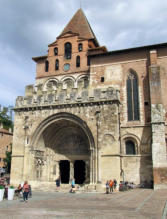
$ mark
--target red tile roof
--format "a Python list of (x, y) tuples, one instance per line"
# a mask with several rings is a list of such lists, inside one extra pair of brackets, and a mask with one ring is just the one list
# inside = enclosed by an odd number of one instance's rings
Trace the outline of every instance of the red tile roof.
[(75, 14), (67, 25), (62, 32), (59, 37), (60, 37), (66, 33), (70, 32), (74, 33), (79, 34), (79, 37), (87, 39), (91, 39), (95, 40), (96, 43), (99, 47), (99, 44), (93, 31), (82, 9), (79, 9)]
[(1, 133), (11, 134), (9, 131), (3, 128), (1, 128), (0, 130), (0, 134)]

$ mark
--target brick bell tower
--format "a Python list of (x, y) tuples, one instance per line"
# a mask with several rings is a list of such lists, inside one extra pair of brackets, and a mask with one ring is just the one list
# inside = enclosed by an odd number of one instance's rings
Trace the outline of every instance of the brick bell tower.
[(57, 38), (55, 42), (51, 43), (48, 47), (49, 47), (48, 54), (44, 56), (36, 57), (31, 58), (37, 63), (37, 67), (36, 78), (37, 80), (43, 78), (55, 76), (59, 75), (63, 75), (79, 73), (88, 73), (89, 67), (88, 50), (92, 50), (96, 49), (100, 52), (107, 50), (99, 47), (99, 44), (90, 26), (86, 17), (81, 9), (79, 9), (67, 25), (62, 32)]

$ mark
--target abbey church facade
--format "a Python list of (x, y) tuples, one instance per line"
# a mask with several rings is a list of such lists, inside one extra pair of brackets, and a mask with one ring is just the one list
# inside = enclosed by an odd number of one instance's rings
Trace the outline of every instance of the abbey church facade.
[(148, 185), (153, 184), (155, 189), (167, 187), (167, 149), (166, 145), (167, 133), (167, 101), (166, 97), (167, 87), (167, 43), (108, 52), (105, 46), (100, 46), (82, 10), (80, 8), (55, 41), (48, 46), (48, 53), (43, 56), (32, 58), (36, 63), (36, 83), (25, 87), (25, 96), (20, 96), (16, 99), (11, 176), (11, 183), (17, 185), (24, 180), (28, 180), (32, 186), (37, 187), (41, 185), (53, 185), (59, 176), (62, 184), (68, 184), (74, 177), (77, 184), (96, 185), (104, 185), (107, 179), (115, 179), (133, 182), (137, 184), (144, 183)]

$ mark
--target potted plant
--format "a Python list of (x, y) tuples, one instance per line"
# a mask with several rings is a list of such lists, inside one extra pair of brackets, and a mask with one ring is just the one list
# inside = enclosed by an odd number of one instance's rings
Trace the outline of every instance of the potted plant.
[(3, 185), (0, 185), (0, 201), (2, 201), (4, 196), (4, 192), (5, 190)]
[(8, 189), (8, 200), (13, 200), (15, 191), (14, 186), (11, 185)]

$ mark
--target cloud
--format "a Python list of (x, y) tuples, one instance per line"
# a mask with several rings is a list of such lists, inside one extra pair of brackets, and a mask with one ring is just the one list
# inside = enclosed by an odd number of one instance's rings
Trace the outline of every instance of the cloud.
[[(80, 6), (80, 1), (76, 0), (63, 0), (59, 1), (53, 0), (30, 0), (26, 1), (20, 0), (1, 0), (0, 15), (0, 27), (1, 31), (0, 38), (0, 74), (1, 78), (0, 83), (1, 92), (0, 97), (0, 104), (8, 105), (13, 104), (17, 96), (24, 95), (24, 89), (25, 85), (34, 83), (35, 77), (35, 64), (31, 59), (31, 57), (43, 55), (47, 53), (47, 46), (55, 40)], [(106, 45), (109, 50), (114, 50), (165, 42), (167, 37), (166, 23), (167, 17), (167, 1), (163, 0), (159, 1), (155, 0), (116, 0), (83, 0), (82, 5), (83, 9), (94, 32), (98, 40), (101, 45)]]

